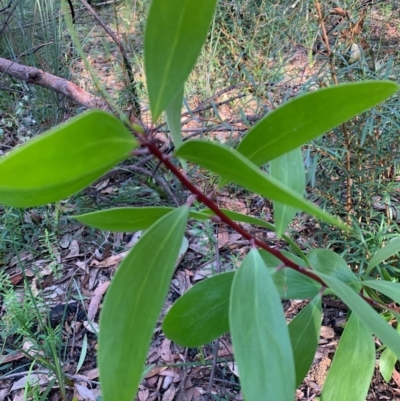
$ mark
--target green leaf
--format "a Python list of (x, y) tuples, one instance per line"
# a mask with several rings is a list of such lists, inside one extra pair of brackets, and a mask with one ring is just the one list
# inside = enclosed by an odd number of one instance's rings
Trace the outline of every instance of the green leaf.
[(197, 347), (208, 343), (229, 331), (229, 319), (228, 315), (229, 307), (229, 299), (232, 281), (234, 276), (234, 272), (228, 272), (211, 277), (197, 284), (176, 301), (165, 317), (162, 328), (166, 336), (181, 346), (190, 347)]
[(336, 294), (365, 324), (382, 342), (394, 352), (400, 360), (400, 335), (391, 327), (387, 323), (375, 310), (352, 289), (341, 281), (334, 277), (321, 273), (317, 273), (319, 276)]
[(357, 290), (361, 290), (361, 284), (358, 278), (354, 274), (345, 261), (341, 256), (330, 250), (326, 249), (313, 249), (307, 254), (307, 258), (311, 267), (315, 270), (323, 273), (331, 275), (348, 284), (352, 285)]
[(188, 207), (182, 206), (158, 220), (141, 238), (121, 264), (118, 269), (106, 296), (100, 319), (99, 348), (99, 365), (103, 396), (104, 401), (118, 400), (123, 401), (131, 401), (134, 397), (141, 378), (146, 357), (153, 332), (169, 287), (170, 282), (181, 245), (188, 216)]
[(345, 229), (349, 229), (349, 227), (332, 216), (306, 200), (292, 189), (286, 187), (273, 178), (269, 177), (248, 160), (236, 151), (223, 146), (209, 142), (196, 140), (185, 142), (177, 151), (175, 156), (184, 158), (202, 166), (218, 174), (222, 177), (234, 182), (253, 192), (255, 192), (272, 200), (286, 204), (309, 213), (341, 228)]
[(389, 242), (386, 246), (377, 251), (369, 262), (368, 267), (364, 275), (368, 275), (371, 271), (371, 270), (382, 262), (398, 252), (400, 252), (400, 237), (397, 237)]
[[(305, 172), (303, 159), (301, 149), (297, 148), (271, 161), (269, 170), (270, 176), (289, 188), (290, 188), (301, 196), (305, 193)], [(298, 210), (285, 204), (275, 201), (273, 203), (274, 216), (276, 231), (279, 238), (281, 237), (294, 216)]]
[(320, 334), (322, 314), (321, 299), (321, 294), (319, 294), (289, 323), (288, 328), (292, 346), (294, 358), (296, 377), (296, 388), (300, 385), (308, 372), (313, 361), (318, 345)]
[(0, 203), (16, 207), (28, 207), (42, 205), (63, 199), (79, 191), (97, 179), (114, 165), (128, 156), (136, 146), (137, 142), (121, 122), (111, 115), (99, 110), (92, 110), (71, 119), (67, 122), (56, 127), (18, 147), (0, 159)]
[[(391, 349), (387, 348), (382, 352), (382, 353), (379, 360), (379, 368), (382, 376), (386, 382), (389, 382), (393, 374), (394, 369), (397, 361), (398, 360), (396, 356)], [(400, 333), (400, 326), (397, 322), (396, 332)]]
[(396, 92), (400, 88), (397, 84), (387, 81), (370, 81), (336, 86), (301, 95), (286, 103), (269, 113), (253, 128), (249, 131), (236, 149), (258, 166), (276, 158), (308, 142), (358, 114), (376, 105)]
[(400, 303), (400, 283), (391, 282), (385, 281), (371, 280), (367, 280), (362, 282), (362, 286), (367, 286), (374, 289), (387, 296), (397, 303)]
[[(183, 98), (184, 90), (183, 86), (176, 94), (166, 109), (166, 113), (167, 121), (169, 127), (172, 140), (175, 148), (179, 148), (179, 146), (183, 143), (181, 129), (181, 113)], [(186, 162), (187, 161), (181, 160), (182, 167), (186, 171), (188, 170)]]
[[(282, 299), (311, 299), (315, 297), (321, 289), (321, 285), (308, 277), (290, 268), (286, 268), (276, 271), (276, 267), (280, 266), (282, 262), (274, 256), (264, 250), (259, 250), (260, 254), (266, 266), (271, 270), (270, 272), (273, 278), (276, 287), (279, 294)], [(283, 251), (282, 253), (291, 260), (300, 265), (305, 267), (307, 266), (303, 260), (289, 253)]]
[(391, 379), (397, 359), (396, 355), (393, 353), (391, 349), (387, 348), (382, 352), (382, 353), (379, 360), (379, 369), (382, 376), (386, 382), (389, 382)]
[(170, 103), (166, 109), (167, 122), (169, 127), (172, 140), (176, 149), (182, 144), (181, 123), (181, 113), (183, 97), (184, 90), (183, 85), (175, 95)]
[(152, 0), (146, 26), (144, 44), (145, 68), (152, 118), (154, 122), (167, 107), (175, 95), (182, 89), (183, 85), (194, 65), (204, 42), (213, 16), (217, 1), (211, 0), (194, 1), (190, 0)]
[(232, 284), (229, 315), (232, 340), (235, 353), (235, 359), (238, 365), (241, 385), (246, 401), (274, 400), (285, 401), (293, 401), (295, 388), (295, 374), (292, 348), (281, 302), (270, 274), (257, 250), (252, 249), (249, 253), (236, 273)]
[(119, 208), (116, 208), (88, 213), (80, 215), (70, 216), (70, 217), (87, 225), (104, 231), (125, 232), (137, 231), (148, 228), (160, 218), (175, 209), (168, 207), (123, 207)]
[(374, 341), (370, 330), (354, 312), (350, 317), (343, 332), (330, 369), (326, 378), (322, 392), (321, 401), (365, 401), (374, 370), (375, 364), (375, 350)]

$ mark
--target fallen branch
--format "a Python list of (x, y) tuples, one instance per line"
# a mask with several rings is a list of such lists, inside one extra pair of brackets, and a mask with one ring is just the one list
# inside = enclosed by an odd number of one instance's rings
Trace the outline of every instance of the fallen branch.
[(6, 74), (10, 76), (24, 81), (28, 83), (38, 85), (44, 87), (61, 94), (67, 97), (78, 104), (85, 107), (90, 108), (109, 109), (107, 103), (102, 99), (91, 94), (70, 81), (56, 76), (34, 67), (26, 66), (0, 57), (0, 73)]

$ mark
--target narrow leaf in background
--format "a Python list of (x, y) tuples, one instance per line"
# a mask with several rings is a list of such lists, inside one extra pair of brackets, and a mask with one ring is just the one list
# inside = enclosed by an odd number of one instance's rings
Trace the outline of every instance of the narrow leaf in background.
[(63, 199), (79, 191), (97, 179), (113, 166), (129, 156), (133, 149), (137, 146), (137, 142), (121, 122), (110, 114), (97, 110), (91, 110), (71, 119), (65, 123), (57, 126), (16, 148), (0, 159), (0, 203), (16, 207), (28, 207), (42, 205)]
[(191, 140), (183, 144), (176, 152), (176, 156), (184, 158), (202, 166), (218, 174), (223, 178), (236, 183), (249, 190), (276, 201), (289, 205), (306, 212), (343, 229), (349, 230), (348, 226), (315, 205), (307, 201), (297, 193), (261, 171), (257, 166), (252, 163), (235, 150), (211, 142), (196, 140)]
[(308, 372), (313, 361), (318, 345), (320, 334), (322, 316), (321, 295), (320, 293), (288, 324), (289, 333), (293, 350), (296, 376), (296, 388), (300, 385)]
[(230, 300), (230, 307), (229, 318), (235, 357), (239, 370), (240, 381), (246, 401), (274, 400), (279, 401), (293, 401), (295, 388), (295, 372), (292, 348), (284, 314), (279, 296), (269, 272), (257, 250), (252, 249), (249, 253), (236, 273), (232, 285)]
[(372, 269), (385, 260), (397, 253), (400, 252), (400, 237), (398, 237), (390, 241), (387, 245), (376, 252), (370, 261), (368, 265), (368, 267), (365, 273), (366, 276), (370, 273)]
[(374, 370), (375, 364), (375, 349), (373, 337), (370, 330), (355, 313), (352, 313), (347, 323), (334, 356), (333, 361), (325, 381), (321, 397), (321, 401), (365, 401)]
[(232, 281), (235, 273), (233, 272), (228, 272), (211, 277), (199, 283), (194, 286), (180, 298), (174, 304), (165, 317), (162, 328), (166, 336), (181, 346), (190, 347), (197, 347), (208, 343), (229, 331), (229, 319), (228, 315), (229, 307), (229, 300)]
[(199, 1), (187, 0), (152, 0), (147, 20), (144, 43), (145, 68), (152, 118), (154, 122), (166, 108), (177, 93), (182, 90), (184, 83), (193, 67), (199, 54), (206, 37), (216, 6), (217, 0), (203, 0)]
[[(270, 176), (300, 195), (303, 196), (305, 189), (305, 169), (301, 149), (298, 148), (275, 159), (270, 162), (269, 170)], [(277, 236), (281, 238), (292, 219), (298, 210), (297, 209), (282, 203), (275, 201), (273, 202), (274, 218)]]
[(188, 207), (182, 206), (158, 220), (141, 238), (121, 264), (118, 269), (108, 290), (100, 318), (99, 349), (98, 358), (103, 397), (104, 401), (131, 401), (134, 397), (141, 379), (146, 357), (153, 332), (169, 287), (182, 241), (189, 211)]
[(336, 294), (365, 324), (382, 342), (394, 352), (396, 356), (400, 359), (400, 335), (364, 300), (351, 288), (346, 284), (334, 277), (318, 272), (319, 277), (333, 290)]
[(323, 134), (338, 125), (385, 100), (399, 90), (399, 86), (393, 82), (385, 81), (376, 82), (371, 81), (341, 85), (319, 90), (299, 96), (267, 114), (257, 125), (248, 132), (238, 146), (237, 150), (258, 166), (274, 159), (298, 147)]

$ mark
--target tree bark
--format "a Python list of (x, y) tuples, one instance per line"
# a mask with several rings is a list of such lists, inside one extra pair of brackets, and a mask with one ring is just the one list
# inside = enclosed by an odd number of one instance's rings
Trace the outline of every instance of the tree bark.
[(16, 63), (4, 58), (0, 58), (0, 72), (24, 81), (28, 83), (38, 85), (49, 89), (65, 96), (80, 105), (89, 108), (109, 109), (107, 103), (101, 98), (95, 96), (76, 85), (70, 81), (56, 76), (34, 67), (31, 67)]

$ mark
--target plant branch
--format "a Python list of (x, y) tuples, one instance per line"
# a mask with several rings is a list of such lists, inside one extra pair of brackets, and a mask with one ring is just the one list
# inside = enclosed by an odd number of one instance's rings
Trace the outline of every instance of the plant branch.
[[(215, 202), (207, 196), (198, 188), (171, 162), (170, 157), (164, 154), (155, 144), (151, 139), (152, 130), (146, 136), (142, 135), (137, 135), (140, 142), (144, 146), (168, 169), (173, 173), (176, 177), (197, 199), (211, 210), (219, 219), (219, 221), (226, 224), (240, 234), (252, 244), (266, 251), (274, 256), (282, 262), (284, 267), (291, 268), (317, 282), (328, 289), (330, 287), (311, 269), (297, 264), (285, 256), (278, 250), (268, 245), (255, 237), (223, 213)], [(385, 304), (380, 303), (362, 294), (358, 295), (374, 308), (392, 311), (391, 307)]]
[(163, 154), (152, 141), (139, 137), (142, 144), (148, 148), (150, 152), (166, 166), (192, 194), (196, 195), (197, 199), (210, 209), (223, 222), (232, 228), (246, 239), (275, 256), (287, 267), (289, 267), (313, 279), (322, 285), (327, 286), (311, 269), (298, 265), (285, 256), (279, 251), (273, 248), (261, 241), (255, 238), (238, 224), (232, 220), (221, 211), (216, 203), (209, 198), (184, 175), (180, 171), (171, 161), (169, 157)]
[(23, 65), (0, 57), (0, 73), (6, 74), (10, 76), (24, 81), (28, 83), (38, 85), (49, 89), (65, 96), (82, 106), (89, 108), (109, 109), (108, 105), (102, 99), (91, 94), (73, 83), (72, 82), (46, 72), (40, 69)]

